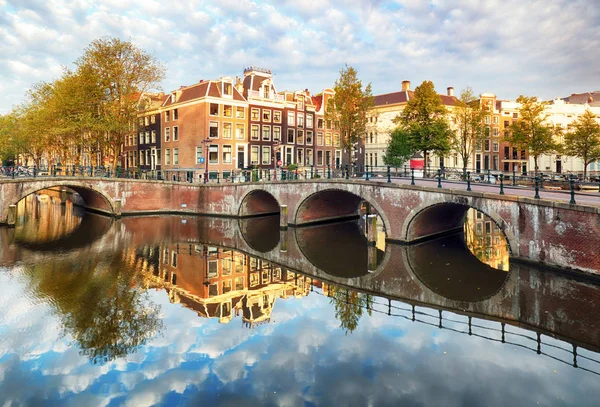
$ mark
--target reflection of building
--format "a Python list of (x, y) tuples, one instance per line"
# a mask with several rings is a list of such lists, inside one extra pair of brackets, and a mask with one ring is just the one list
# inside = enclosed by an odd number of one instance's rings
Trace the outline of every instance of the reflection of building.
[(168, 244), (147, 253), (156, 255), (156, 268), (149, 262), (140, 264), (148, 276), (147, 287), (161, 287), (167, 290), (171, 302), (179, 303), (197, 312), (200, 316), (208, 318), (218, 318), (220, 323), (227, 323), (237, 316), (241, 316), (244, 325), (250, 327), (270, 321), (273, 306), (277, 298), (303, 297), (308, 294), (313, 279), (289, 271), (258, 258), (230, 249), (198, 244), (191, 245)]
[(508, 245), (503, 233), (495, 222), (481, 212), (474, 209), (468, 209), (464, 227), (467, 246), (472, 253), (482, 262), (494, 268), (501, 270), (508, 271), (509, 267), (509, 256)]

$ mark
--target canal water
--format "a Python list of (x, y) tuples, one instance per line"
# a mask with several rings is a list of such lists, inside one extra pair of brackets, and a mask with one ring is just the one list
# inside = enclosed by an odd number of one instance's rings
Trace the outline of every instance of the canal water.
[(134, 217), (117, 220), (89, 213), (49, 193), (33, 195), (19, 203), (16, 228), (0, 228), (0, 405), (145, 406), (155, 405), (290, 406), (538, 406), (598, 406), (600, 398), (600, 287), (597, 283), (510, 261), (510, 251), (500, 229), (481, 212), (468, 211), (463, 231), (414, 246), (385, 243), (385, 230), (378, 228), (376, 245), (367, 244), (365, 219), (280, 231), (278, 217), (238, 219), (172, 216)]

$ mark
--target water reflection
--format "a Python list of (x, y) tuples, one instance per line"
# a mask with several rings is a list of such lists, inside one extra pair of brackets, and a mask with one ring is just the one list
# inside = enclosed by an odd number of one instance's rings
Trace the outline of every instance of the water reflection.
[(495, 269), (509, 271), (509, 251), (508, 244), (504, 235), (497, 224), (490, 218), (481, 212), (474, 209), (468, 209), (466, 216), (464, 230), (465, 240), (470, 251), (482, 262)]

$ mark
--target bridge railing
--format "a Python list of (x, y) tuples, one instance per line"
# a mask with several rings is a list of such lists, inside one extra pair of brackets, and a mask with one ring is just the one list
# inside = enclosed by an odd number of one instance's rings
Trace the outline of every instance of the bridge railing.
[(219, 171), (213, 170), (207, 172), (194, 168), (188, 169), (148, 170), (118, 168), (114, 170), (108, 167), (98, 166), (54, 165), (48, 167), (22, 166), (0, 167), (0, 178), (41, 177), (85, 177), (139, 179), (161, 182), (212, 183), (228, 183), (286, 181), (300, 181), (320, 179), (332, 179), (361, 180), (392, 183), (397, 182), (457, 189), (463, 188), (470, 192), (475, 185), (484, 185), (493, 186), (492, 190), (504, 195), (506, 189), (529, 189), (534, 191), (533, 198), (540, 198), (540, 191), (554, 191), (569, 194), (569, 203), (576, 204), (576, 196), (593, 195), (598, 196), (600, 192), (600, 177), (593, 175), (585, 180), (580, 174), (539, 172), (525, 174), (521, 173), (446, 167), (434, 167), (418, 168), (382, 166), (351, 166), (347, 165), (335, 166), (306, 166), (299, 168), (292, 166), (273, 169), (259, 168), (251, 168)]

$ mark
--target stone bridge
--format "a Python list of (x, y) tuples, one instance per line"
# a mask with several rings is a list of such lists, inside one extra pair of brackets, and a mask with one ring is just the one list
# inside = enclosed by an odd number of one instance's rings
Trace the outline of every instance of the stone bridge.
[(9, 222), (10, 207), (26, 196), (40, 190), (55, 187), (69, 188), (81, 195), (87, 209), (115, 216), (169, 213), (180, 213), (245, 218), (281, 212), (281, 226), (304, 226), (336, 219), (357, 217), (360, 203), (366, 201), (382, 219), (388, 240), (408, 244), (420, 242), (462, 228), (466, 211), (470, 208), (475, 208), (490, 217), (505, 234), (510, 248), (511, 258), (561, 268), (570, 268), (593, 274), (600, 274), (600, 207), (588, 205), (572, 205), (562, 202), (495, 193), (446, 189), (367, 181), (348, 181), (341, 179), (326, 179), (261, 183), (194, 184), (118, 179), (56, 177), (58, 178), (4, 180), (0, 183), (0, 210), (2, 222)]

